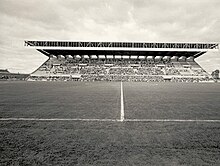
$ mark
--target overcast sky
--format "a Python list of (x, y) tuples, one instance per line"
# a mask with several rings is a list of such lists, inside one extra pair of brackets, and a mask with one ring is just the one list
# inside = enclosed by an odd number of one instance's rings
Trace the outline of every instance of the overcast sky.
[[(220, 0), (0, 0), (0, 69), (8, 69), (12, 72), (30, 73), (42, 64), (47, 58), (33, 49), (28, 49), (23, 47), (23, 40), (49, 40), (104, 41), (133, 41), (156, 42), (220, 42)], [(199, 57), (197, 61), (209, 72), (215, 69), (220, 69), (220, 52), (213, 53), (211, 52)]]

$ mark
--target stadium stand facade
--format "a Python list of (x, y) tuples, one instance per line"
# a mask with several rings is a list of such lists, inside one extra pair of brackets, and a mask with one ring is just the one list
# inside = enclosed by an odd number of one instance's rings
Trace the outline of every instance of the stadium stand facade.
[(170, 81), (175, 82), (192, 82), (209, 81), (213, 79), (199, 64), (195, 62), (195, 59), (208, 51), (217, 51), (220, 46), (216, 43), (139, 43), (117, 42), (81, 42), (59, 41), (25, 41), (25, 46), (28, 47), (34, 48), (48, 57), (48, 60), (44, 63), (35, 71), (30, 75), (29, 80), (42, 81), (133, 81), (156, 82)]

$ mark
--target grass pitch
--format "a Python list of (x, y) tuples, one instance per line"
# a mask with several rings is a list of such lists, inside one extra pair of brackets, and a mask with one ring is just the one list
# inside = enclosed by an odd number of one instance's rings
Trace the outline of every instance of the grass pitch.
[(202, 119), (220, 119), (220, 84), (204, 83), (155, 83), (147, 83), (149, 84), (139, 82), (135, 83), (124, 83), (125, 115), (127, 119)]
[[(142, 122), (80, 121), (9, 121), (0, 121), (0, 165), (81, 165), (85, 166), (92, 165), (141, 165), (220, 165), (220, 122)], [(120, 83), (96, 83), (60, 82), (0, 82), (0, 114), (1, 118), (17, 118), (21, 117), (30, 118), (59, 118), (120, 119)], [(156, 84), (136, 83), (124, 83), (125, 118), (134, 119), (173, 119), (220, 119), (219, 112), (219, 101), (220, 95), (219, 84), (179, 84), (171, 83)]]
[(4, 118), (7, 117), (13, 117), (17, 118), (21, 117), (28, 118), (81, 118), (90, 119), (97, 118), (101, 119), (116, 118), (119, 116), (120, 102), (120, 83), (97, 83), (75, 82), (10, 82), (6, 83), (1, 83), (0, 86), (0, 106), (1, 112), (0, 116)]
[(165, 123), (151, 122), (74, 122), (64, 121), (48, 122), (18, 121), (14, 122), (10, 121), (4, 122), (0, 121), (1, 128), (0, 132), (1, 144), (1, 165), (90, 165), (140, 165), (204, 165), (220, 165), (220, 160), (219, 156), (220, 152), (219, 140), (220, 136), (220, 123), (177, 123), (167, 122)]

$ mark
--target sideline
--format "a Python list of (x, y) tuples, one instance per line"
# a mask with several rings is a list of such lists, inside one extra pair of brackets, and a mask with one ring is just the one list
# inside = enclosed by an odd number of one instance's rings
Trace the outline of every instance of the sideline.
[(220, 123), (220, 121), (219, 119), (215, 120), (203, 119), (204, 120), (195, 119), (89, 119), (73, 118), (74, 119), (68, 118), (0, 118), (0, 121), (86, 121), (90, 122), (94, 121), (107, 122), (122, 122), (122, 120), (125, 122), (216, 122)]
[(126, 119), (123, 121), (132, 122), (220, 122), (220, 120), (216, 119), (218, 120), (201, 119), (200, 120), (198, 119)]
[(120, 120), (114, 119), (88, 119), (76, 118), (70, 119), (72, 118), (0, 118), (0, 121), (110, 121), (115, 122)]

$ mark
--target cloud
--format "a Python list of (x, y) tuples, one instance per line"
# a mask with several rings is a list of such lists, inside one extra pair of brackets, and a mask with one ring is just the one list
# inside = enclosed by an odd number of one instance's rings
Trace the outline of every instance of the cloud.
[[(44, 61), (46, 57), (33, 50), (28, 50), (23, 47), (23, 40), (27, 39), (34, 40), (69, 40), (112, 41), (135, 41), (158, 42), (220, 42), (220, 0), (202, 0), (198, 1), (186, 0), (91, 0), (46, 0), (42, 1), (36, 0), (0, 0), (0, 28), (1, 32), (0, 37), (0, 68), (13, 68), (13, 71), (31, 72)], [(215, 56), (210, 62), (205, 61), (212, 56), (205, 56), (201, 63), (215, 64), (219, 63), (219, 56)], [(19, 44), (19, 48), (14, 46)], [(210, 65), (206, 65), (211, 69)]]

